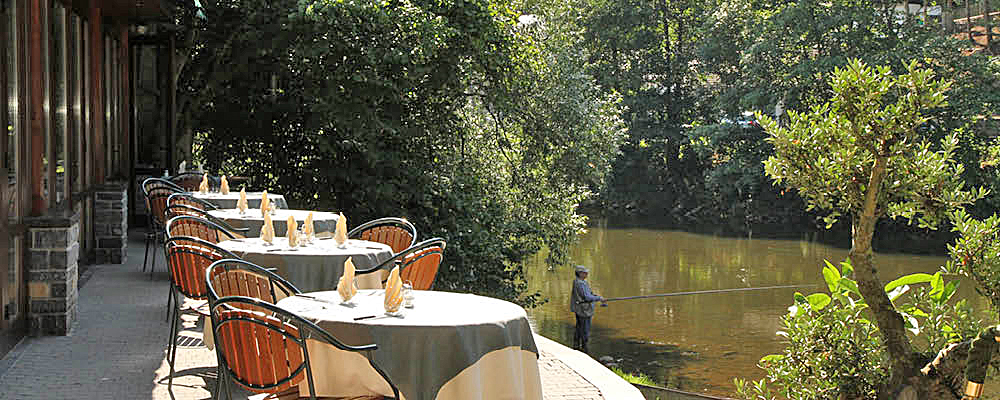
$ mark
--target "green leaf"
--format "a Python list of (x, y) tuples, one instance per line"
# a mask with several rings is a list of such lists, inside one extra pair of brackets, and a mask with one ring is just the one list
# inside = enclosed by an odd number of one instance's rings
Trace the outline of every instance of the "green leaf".
[(887, 293), (888, 298), (889, 297), (890, 301), (894, 301), (904, 294), (909, 291), (910, 288), (909, 285), (903, 285), (898, 287)]
[(885, 286), (885, 291), (889, 292), (898, 287), (904, 285), (910, 285), (914, 284), (932, 282), (933, 276), (929, 274), (923, 273), (916, 273), (914, 274), (906, 275), (897, 279), (892, 281)]
[(961, 282), (958, 280), (953, 280), (948, 282), (942, 294), (942, 302), (948, 302), (956, 292), (959, 287)]
[(840, 287), (858, 296), (862, 296), (861, 295), (856, 282), (848, 278), (841, 278), (839, 282)]
[(823, 260), (826, 265), (823, 269), (822, 273), (831, 293), (837, 292), (841, 275), (833, 265), (829, 261)]
[(821, 310), (831, 302), (831, 297), (824, 293), (815, 293), (806, 297), (810, 305), (813, 310)]
[(771, 354), (763, 357), (758, 362), (763, 363), (782, 360), (785, 356), (780, 354)]

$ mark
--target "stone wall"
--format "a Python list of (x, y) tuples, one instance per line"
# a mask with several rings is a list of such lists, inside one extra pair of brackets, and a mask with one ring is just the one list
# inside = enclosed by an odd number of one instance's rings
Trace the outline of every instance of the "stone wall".
[(126, 262), (126, 253), (128, 222), (128, 195), (127, 191), (128, 185), (123, 183), (112, 183), (97, 186), (94, 196), (94, 219), (93, 224), (95, 244), (94, 254), (96, 264), (120, 264)]
[(65, 335), (69, 332), (76, 317), (79, 249), (79, 213), (71, 213), (67, 215), (53, 215), (25, 218), (25, 223), (28, 228), (29, 252), (27, 261), (29, 302), (28, 307), (29, 332), (33, 335)]

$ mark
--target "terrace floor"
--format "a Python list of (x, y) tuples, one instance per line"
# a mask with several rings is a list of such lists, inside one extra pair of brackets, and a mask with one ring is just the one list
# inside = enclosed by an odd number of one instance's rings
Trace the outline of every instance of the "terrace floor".
[[(27, 338), (0, 360), (0, 399), (64, 399), (79, 398), (136, 399), (209, 399), (216, 382), (216, 358), (214, 352), (207, 350), (202, 342), (201, 325), (194, 316), (186, 316), (179, 344), (172, 390), (168, 390), (167, 379), (169, 368), (166, 356), (168, 324), (165, 320), (168, 279), (161, 252), (152, 279), (141, 271), (143, 245), (140, 232), (132, 232), (127, 262), (119, 265), (91, 265), (80, 278), (81, 283), (77, 319), (69, 336)], [(601, 399), (630, 400), (643, 398), (639, 391), (586, 355), (537, 335), (536, 342), (540, 351), (539, 366), (545, 400), (594, 400)], [(233, 398), (246, 398), (250, 393), (238, 393)]]

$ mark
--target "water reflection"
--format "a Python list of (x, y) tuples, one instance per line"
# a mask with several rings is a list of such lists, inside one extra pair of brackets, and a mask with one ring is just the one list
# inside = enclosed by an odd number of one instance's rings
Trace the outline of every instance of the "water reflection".
[[(775, 333), (796, 289), (806, 294), (823, 290), (821, 286), (658, 298), (613, 302), (596, 312), (590, 348), (594, 358), (608, 355), (620, 361), (626, 371), (639, 370), (670, 386), (686, 390), (726, 395), (732, 393), (734, 376), (757, 380), (764, 375), (755, 365), (763, 355), (779, 352), (784, 347)], [(573, 262), (590, 266), (590, 281), (595, 292), (605, 297), (614, 297), (729, 288), (823, 283), (821, 268), (824, 259), (836, 263), (846, 258), (847, 250), (806, 241), (726, 238), (679, 232), (638, 229), (611, 229), (596, 227), (589, 230), (570, 252)], [(573, 273), (572, 266), (549, 270), (544, 264), (544, 255), (539, 255), (527, 267), (529, 286), (549, 298), (549, 303), (529, 312), (537, 331), (568, 346), (572, 343), (573, 317), (568, 304)], [(887, 281), (908, 273), (937, 271), (945, 261), (944, 257), (891, 254), (876, 255), (880, 278)], [(985, 301), (974, 294), (973, 284), (964, 282), (959, 295), (969, 299), (977, 309), (985, 309)]]

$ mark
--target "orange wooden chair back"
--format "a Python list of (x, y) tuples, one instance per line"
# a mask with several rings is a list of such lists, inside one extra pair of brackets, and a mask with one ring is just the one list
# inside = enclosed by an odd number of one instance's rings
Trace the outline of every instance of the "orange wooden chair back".
[(430, 290), (433, 284), (441, 262), (443, 257), (443, 249), (437, 246), (433, 246), (418, 250), (404, 258), (400, 272), (400, 276), (403, 281), (410, 281), (414, 290)]
[(171, 196), (168, 200), (168, 206), (177, 205), (184, 205), (192, 207), (200, 210), (207, 211), (209, 209), (204, 202), (187, 194), (176, 194)]
[(266, 272), (259, 272), (244, 268), (227, 268), (217, 267), (212, 270), (211, 274), (208, 278), (217, 298), (232, 296), (243, 296), (265, 301), (273, 304), (286, 297), (299, 293), (299, 290), (276, 275), (272, 276)]
[(239, 258), (228, 251), (218, 248), (210, 243), (191, 238), (175, 237), (168, 240), (165, 246), (165, 251), (168, 267), (171, 271), (170, 278), (179, 291), (188, 298), (203, 300), (208, 298), (208, 292), (205, 278), (208, 267), (216, 261), (224, 259)]
[(171, 194), (176, 193), (176, 190), (166, 187), (157, 187), (149, 190), (147, 196), (146, 196), (147, 208), (150, 213), (154, 226), (162, 228), (165, 227), (166, 217), (167, 200)]
[(398, 253), (406, 249), (412, 245), (414, 240), (413, 235), (402, 228), (395, 226), (376, 226), (361, 232), (359, 239), (385, 244), (391, 247), (393, 254)]
[(260, 393), (275, 393), (288, 390), (303, 380), (306, 367), (305, 355), (298, 328), (275, 317), (273, 313), (254, 311), (239, 307), (221, 308), (215, 310), (217, 345), (225, 366), (240, 385), (252, 391)]
[(188, 191), (197, 191), (203, 178), (203, 174), (199, 173), (184, 173), (177, 176), (170, 178), (170, 181)]
[(167, 227), (169, 237), (185, 236), (194, 237), (213, 243), (217, 243), (224, 240), (239, 238), (240, 236), (226, 230), (220, 226), (210, 221), (201, 218), (189, 216), (180, 216), (171, 219)]

